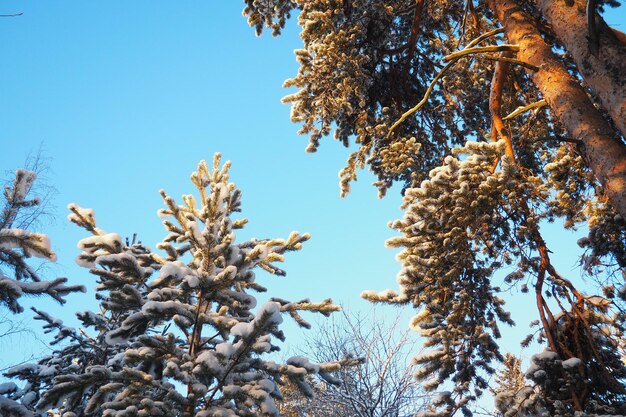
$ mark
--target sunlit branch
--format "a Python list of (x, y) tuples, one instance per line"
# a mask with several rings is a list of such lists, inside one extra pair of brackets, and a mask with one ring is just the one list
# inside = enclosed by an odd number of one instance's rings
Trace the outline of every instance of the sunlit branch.
[[(421, 101), (415, 106), (406, 112), (391, 126), (387, 135), (387, 139), (389, 139), (394, 130), (405, 120), (420, 109), (427, 101), (433, 90), (436, 84), (445, 74), (451, 67), (455, 65), (462, 56), (453, 59), (440, 70), (430, 84)], [(463, 51), (470, 50), (475, 50), (474, 46), (487, 39), (498, 34), (503, 33), (504, 29), (502, 28), (498, 28), (482, 35), (476, 38), (469, 43)], [(503, 46), (511, 46), (509, 45), (500, 45)]]
[(547, 105), (547, 102), (543, 99), (536, 102), (529, 104), (525, 106), (521, 106), (516, 109), (508, 115), (502, 119), (505, 121), (511, 119), (534, 108), (539, 108), (543, 107)]
[(482, 53), (495, 52), (506, 52), (504, 51), (519, 52), (519, 45), (514, 45), (504, 44), (502, 45), (492, 45), (479, 47), (469, 48), (464, 48), (464, 49), (450, 54), (444, 57), (442, 61), (446, 62), (460, 58), (467, 55), (478, 54)]
[[(489, 108), (492, 119), (492, 140), (497, 140), (498, 137), (502, 138), (506, 144), (505, 152), (512, 162), (516, 160), (510, 135), (506, 132), (506, 128), (500, 113), (501, 109), (502, 93), (504, 85), (509, 69), (509, 63), (504, 61), (496, 63), (492, 80), (489, 101)], [(511, 54), (508, 50), (500, 54), (501, 58), (506, 58)]]
[(491, 37), (504, 33), (504, 28), (498, 28), (491, 31), (485, 33), (479, 36), (473, 40), (467, 45), (465, 49), (470, 48), (474, 46)]
[(406, 112), (391, 126), (387, 135), (387, 138), (389, 138), (394, 130), (405, 120), (410, 116), (419, 110), (428, 100), (435, 86), (439, 80), (444, 76), (446, 72), (458, 62), (458, 60), (453, 60), (455, 61), (450, 62), (441, 69), (430, 84), (425, 94), (422, 99), (417, 105), (410, 109)]

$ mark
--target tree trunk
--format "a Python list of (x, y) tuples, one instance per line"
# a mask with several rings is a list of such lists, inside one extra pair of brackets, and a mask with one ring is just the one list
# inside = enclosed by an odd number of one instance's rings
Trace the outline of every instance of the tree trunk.
[[(567, 6), (565, 1), (543, 0), (535, 0), (560, 42), (562, 42), (574, 60), (584, 80), (599, 99), (602, 105), (609, 113), (613, 121), (624, 137), (626, 137), (626, 45), (622, 44), (618, 38), (619, 34), (613, 31), (600, 16), (591, 16), (592, 22), (595, 22), (595, 27), (589, 28), (585, 6), (586, 0), (575, 0), (572, 6)], [(590, 30), (595, 33), (590, 35)], [(596, 45), (594, 39), (598, 40)]]
[(533, 19), (512, 0), (487, 0), (487, 3), (503, 26), (509, 43), (519, 45), (518, 59), (538, 67), (538, 71), (527, 70), (556, 117), (574, 139), (580, 140), (584, 145), (584, 152), (589, 166), (604, 188), (612, 204), (620, 215), (626, 219), (626, 147), (590, 100), (583, 88), (566, 70), (561, 62), (544, 41)]

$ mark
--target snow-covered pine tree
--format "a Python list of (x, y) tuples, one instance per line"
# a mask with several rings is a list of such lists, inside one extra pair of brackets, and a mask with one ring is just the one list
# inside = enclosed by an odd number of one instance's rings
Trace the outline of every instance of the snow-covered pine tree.
[(93, 234), (78, 243), (82, 252), (76, 260), (98, 278), (97, 296), (101, 311), (76, 314), (82, 323), (81, 330), (68, 328), (43, 312), (36, 312), (49, 331), (57, 333), (54, 342), (62, 347), (36, 364), (23, 365), (10, 370), (6, 375), (26, 382), (25, 388), (5, 390), (10, 399), (21, 402), (23, 416), (44, 416), (49, 409), (56, 416), (139, 417), (150, 416), (219, 417), (278, 416), (274, 400), (281, 397), (279, 385), (289, 381), (307, 394), (312, 393), (306, 378), (315, 373), (331, 383), (337, 383), (330, 373), (342, 367), (340, 362), (315, 364), (303, 357), (292, 357), (284, 363), (276, 363), (268, 354), (279, 349), (274, 340), (285, 340), (280, 327), (283, 314), (288, 314), (304, 327), (310, 326), (298, 313), (303, 310), (328, 314), (339, 309), (329, 299), (317, 304), (306, 300), (294, 302), (272, 297), (258, 308), (254, 292), (262, 292), (266, 289), (256, 281), (255, 268), (280, 276), (286, 273), (276, 265), (288, 251), (297, 251), (310, 236), (294, 232), (286, 239), (255, 239), (236, 244), (234, 231), (243, 227), (247, 220), (230, 218), (240, 210), (241, 193), (228, 178), (229, 161), (220, 168), (220, 156), (216, 153), (211, 170), (203, 160), (191, 177), (199, 195), (183, 195), (184, 205), (179, 205), (164, 191), (160, 191), (166, 207), (158, 212), (168, 233), (158, 247), (168, 255), (162, 257), (137, 242), (125, 242), (118, 234), (105, 232), (96, 225), (93, 211), (70, 204), (70, 220)]
[[(584, 365), (577, 377), (580, 387), (555, 396), (550, 384), (539, 384), (547, 404), (558, 401), (564, 414), (601, 412), (605, 406), (617, 413), (626, 397), (622, 363), (609, 356), (623, 336), (626, 289), (626, 89), (623, 81), (626, 70), (625, 34), (609, 27), (601, 15), (606, 6), (620, 6), (616, 0), (436, 0), (246, 0), (244, 13), (259, 35), (266, 27), (278, 34), (291, 14), (297, 15), (303, 47), (295, 51), (299, 71), (283, 85), (294, 89), (282, 100), (292, 104), (291, 118), (309, 138), (307, 151), (314, 152), (327, 135), (354, 149), (340, 174), (342, 195), (347, 193), (359, 170), (368, 168), (377, 178), (376, 185), (381, 196), (396, 182), (404, 186), (406, 216), (393, 224), (403, 237), (391, 241), (391, 246), (403, 246), (399, 293), (368, 294), (375, 301), (408, 303), (420, 311), (413, 322), (426, 337), (432, 352), (418, 357), (427, 388), (444, 390), (437, 416), (471, 411), (471, 401), (485, 389), (498, 360), (504, 359), (497, 344), (498, 322), (513, 323), (502, 307), (504, 289), (532, 290), (527, 303), (534, 305), (542, 329), (536, 334), (561, 364), (578, 357)], [(565, 230), (588, 229), (590, 234), (578, 242), (588, 252), (581, 258), (582, 272), (590, 278), (584, 283), (558, 273), (540, 228), (540, 222), (562, 220)], [(556, 382), (563, 379), (558, 367), (552, 367)], [(502, 281), (506, 267), (516, 270)], [(609, 383), (599, 383), (600, 374)], [(455, 387), (450, 393), (446, 381)]]
[(12, 184), (5, 187), (3, 195), (4, 199), (2, 211), (0, 213), (0, 308), (7, 308), (14, 313), (20, 313), (24, 311), (18, 300), (24, 295), (35, 296), (47, 295), (63, 305), (65, 296), (72, 292), (84, 291), (84, 287), (79, 285), (67, 285), (67, 278), (61, 277), (50, 280), (46, 280), (41, 277), (36, 267), (29, 265), (28, 258), (34, 257), (53, 262), (56, 260), (56, 255), (51, 248), (49, 239), (47, 235), (27, 230), (32, 223), (33, 213), (42, 202), (39, 198), (30, 198), (29, 194), (37, 176), (35, 172), (22, 169), (18, 169)]

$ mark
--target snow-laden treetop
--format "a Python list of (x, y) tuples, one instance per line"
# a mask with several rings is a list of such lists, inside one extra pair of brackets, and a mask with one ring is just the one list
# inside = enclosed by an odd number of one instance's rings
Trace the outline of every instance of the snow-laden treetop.
[(44, 313), (36, 312), (49, 330), (58, 332), (55, 343), (65, 339), (67, 345), (38, 363), (13, 369), (7, 374), (28, 382), (23, 389), (5, 389), (5, 395), (27, 415), (44, 415), (50, 408), (63, 417), (84, 415), (113, 417), (132, 416), (278, 416), (273, 399), (281, 397), (280, 385), (288, 379), (306, 393), (311, 393), (306, 377), (316, 373), (331, 383), (335, 382), (330, 373), (340, 367), (341, 363), (314, 364), (302, 357), (293, 357), (282, 363), (267, 359), (267, 353), (280, 350), (275, 341), (286, 339), (279, 327), (286, 313), (302, 326), (310, 327), (298, 312), (305, 310), (328, 314), (339, 309), (329, 299), (316, 304), (306, 299), (296, 302), (273, 298), (258, 307), (254, 293), (267, 290), (256, 280), (255, 269), (260, 268), (274, 275), (286, 275), (276, 264), (282, 261), (286, 252), (298, 250), (310, 235), (293, 232), (285, 239), (255, 239), (236, 244), (235, 230), (243, 227), (247, 220), (230, 218), (240, 210), (241, 193), (228, 178), (229, 161), (220, 168), (220, 155), (216, 154), (211, 169), (203, 160), (191, 177), (198, 195), (185, 195), (181, 206), (165, 192), (160, 191), (166, 206), (158, 212), (168, 233), (156, 247), (165, 251), (165, 256), (158, 255), (139, 242), (126, 242), (117, 233), (108, 233), (97, 226), (93, 211), (71, 204), (69, 219), (93, 234), (77, 243), (82, 252), (76, 261), (97, 277), (101, 311), (77, 313), (86, 330), (71, 329)]

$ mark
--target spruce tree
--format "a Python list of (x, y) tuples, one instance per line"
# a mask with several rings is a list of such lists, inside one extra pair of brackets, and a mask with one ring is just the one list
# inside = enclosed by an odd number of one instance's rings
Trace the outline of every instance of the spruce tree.
[(315, 364), (303, 357), (292, 357), (282, 364), (269, 355), (279, 350), (277, 342), (286, 339), (280, 327), (284, 315), (289, 315), (301, 326), (310, 327), (298, 312), (309, 311), (327, 315), (339, 309), (329, 299), (315, 304), (307, 299), (295, 302), (271, 297), (258, 307), (255, 294), (267, 290), (255, 279), (258, 268), (279, 277), (286, 273), (277, 266), (287, 252), (299, 250), (310, 235), (293, 232), (285, 239), (253, 239), (236, 244), (235, 231), (246, 225), (247, 219), (231, 217), (240, 210), (241, 193), (228, 179), (229, 161), (220, 168), (220, 155), (216, 154), (211, 169), (203, 160), (191, 177), (198, 195), (185, 195), (181, 206), (163, 190), (164, 209), (158, 210), (168, 235), (157, 245), (166, 255), (156, 254), (140, 242), (123, 240), (119, 234), (106, 232), (97, 225), (93, 211), (71, 204), (69, 219), (92, 234), (78, 243), (81, 252), (76, 261), (96, 276), (99, 311), (76, 313), (82, 328), (70, 328), (42, 311), (36, 310), (37, 318), (44, 321), (47, 331), (55, 334), (53, 344), (59, 346), (54, 353), (35, 364), (27, 364), (10, 369), (5, 375), (25, 382), (25, 387), (5, 386), (4, 393), (18, 411), (0, 406), (3, 415), (44, 416), (48, 413), (63, 417), (95, 416), (101, 417), (180, 416), (190, 417), (279, 416), (274, 400), (281, 397), (280, 386), (289, 382), (307, 394), (311, 393), (307, 378), (315, 374), (331, 383), (337, 382), (330, 374), (341, 367), (341, 362)]

